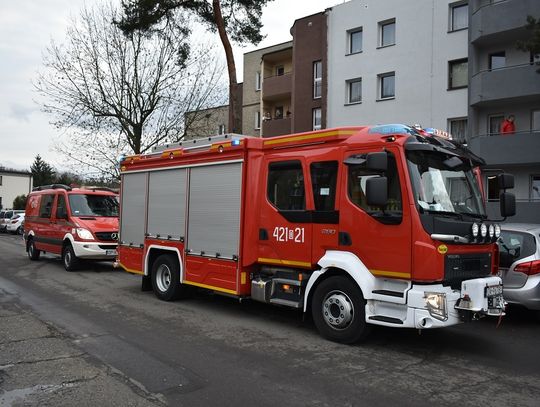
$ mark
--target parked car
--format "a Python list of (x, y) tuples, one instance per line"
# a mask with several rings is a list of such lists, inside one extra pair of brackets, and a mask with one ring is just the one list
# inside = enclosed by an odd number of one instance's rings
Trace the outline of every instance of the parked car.
[(20, 214), (15, 214), (8, 222), (6, 226), (6, 231), (10, 232), (14, 234), (16, 233), (22, 235), (23, 233), (24, 222), (25, 214), (23, 213), (18, 213)]
[(30, 259), (35, 261), (39, 259), (41, 252), (53, 253), (61, 256), (66, 270), (71, 271), (77, 269), (81, 259), (94, 260), (114, 260), (117, 254), (118, 226), (118, 213), (119, 209), (118, 194), (106, 188), (73, 188), (59, 184), (36, 187), (29, 195), (27, 200), (24, 237), (26, 242), (26, 250)]
[(536, 224), (503, 224), (500, 238), (498, 242), (500, 250), (499, 272), (502, 279), (504, 288), (503, 295), (506, 301), (523, 305), (527, 308), (533, 310), (540, 311), (540, 225)]
[(7, 225), (10, 219), (16, 214), (24, 213), (26, 211), (22, 210), (2, 210), (4, 211), (0, 211), (0, 232), (6, 232)]

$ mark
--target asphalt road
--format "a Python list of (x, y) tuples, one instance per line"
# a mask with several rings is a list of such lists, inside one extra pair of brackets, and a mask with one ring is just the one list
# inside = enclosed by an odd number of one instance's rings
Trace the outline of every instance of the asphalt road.
[(0, 235), (0, 294), (9, 293), (43, 321), (51, 324), (70, 339), (75, 346), (136, 383), (154, 404), (177, 406), (409, 406), (470, 406), (537, 406), (540, 398), (540, 323), (534, 314), (522, 309), (512, 309), (497, 329), (495, 320), (488, 319), (447, 329), (418, 332), (413, 330), (375, 328), (364, 343), (353, 346), (335, 344), (319, 337), (311, 321), (296, 311), (248, 301), (240, 303), (232, 298), (201, 292), (193, 298), (172, 303), (161, 302), (150, 292), (140, 292), (140, 278), (112, 268), (111, 263), (94, 263), (77, 272), (67, 273), (58, 258), (47, 255), (37, 262), (28, 261), (20, 236)]

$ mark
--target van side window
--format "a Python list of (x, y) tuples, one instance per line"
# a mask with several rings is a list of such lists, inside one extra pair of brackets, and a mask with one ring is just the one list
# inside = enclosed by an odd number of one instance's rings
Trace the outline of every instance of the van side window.
[(65, 219), (67, 215), (66, 205), (66, 201), (64, 196), (62, 195), (58, 195), (57, 207), (56, 212), (56, 218), (59, 219)]
[(313, 193), (315, 206), (315, 210), (320, 211), (333, 211), (335, 208), (336, 186), (337, 182), (338, 161), (326, 161), (324, 162), (315, 162), (310, 165), (310, 170)]
[(279, 210), (305, 210), (305, 196), (304, 177), (301, 162), (294, 159), (294, 161), (287, 161), (270, 163), (267, 187), (267, 196), (269, 201)]
[(54, 195), (43, 195), (41, 201), (39, 213), (39, 217), (42, 218), (50, 218), (51, 216), (53, 203), (54, 201)]
[(366, 169), (366, 163), (348, 166), (348, 194), (351, 201), (370, 215), (382, 223), (389, 224), (397, 224), (401, 223), (402, 215), (402, 204), (400, 184), (395, 157), (392, 153), (388, 153), (388, 167), (385, 174), (388, 180), (388, 204), (384, 209), (368, 206), (366, 200), (366, 181), (370, 178), (379, 176), (380, 174)]

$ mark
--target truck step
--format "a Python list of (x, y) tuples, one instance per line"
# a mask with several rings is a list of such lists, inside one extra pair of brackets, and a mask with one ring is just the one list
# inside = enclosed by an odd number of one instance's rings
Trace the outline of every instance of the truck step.
[(373, 320), (387, 323), (399, 325), (403, 325), (404, 321), (401, 320), (397, 318), (380, 315), (376, 315), (368, 317), (370, 318), (368, 319)]
[(269, 303), (281, 305), (289, 307), (298, 309), (302, 307), (304, 305), (300, 302), (282, 299), (280, 298), (271, 298)]

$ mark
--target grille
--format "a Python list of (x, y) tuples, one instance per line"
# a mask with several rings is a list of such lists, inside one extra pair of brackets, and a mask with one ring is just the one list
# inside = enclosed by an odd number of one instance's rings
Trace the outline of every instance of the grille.
[(106, 241), (115, 242), (118, 240), (118, 232), (114, 231), (112, 232), (96, 232), (95, 234), (98, 240), (102, 241)]
[(471, 254), (449, 255), (445, 256), (445, 282), (453, 288), (457, 289), (461, 287), (461, 282), (465, 280), (488, 276), (491, 274), (491, 253), (484, 253), (482, 254)]

